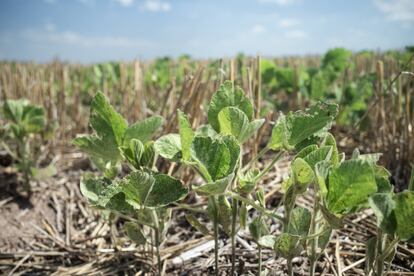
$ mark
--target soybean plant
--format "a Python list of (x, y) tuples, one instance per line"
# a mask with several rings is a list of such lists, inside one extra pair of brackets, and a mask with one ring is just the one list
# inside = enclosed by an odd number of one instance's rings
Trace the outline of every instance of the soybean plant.
[(6, 123), (3, 132), (1, 139), (1, 145), (10, 155), (16, 163), (17, 170), (23, 174), (23, 188), (30, 195), (31, 190), (30, 181), (33, 179), (39, 179), (51, 176), (55, 173), (55, 169), (53, 165), (41, 169), (36, 167), (37, 159), (35, 151), (36, 147), (40, 147), (39, 138), (45, 138), (53, 134), (53, 128), (49, 127), (46, 122), (44, 108), (39, 106), (31, 105), (29, 101), (24, 99), (18, 100), (6, 100), (2, 107), (2, 116)]
[[(169, 204), (179, 200), (187, 194), (187, 190), (180, 181), (168, 175), (159, 173), (154, 165), (156, 161), (152, 138), (163, 123), (162, 117), (154, 116), (128, 126), (127, 121), (111, 106), (102, 93), (97, 93), (91, 104), (90, 117), (90, 124), (95, 133), (91, 135), (78, 137), (72, 142), (82, 150), (89, 154), (91, 158), (103, 172), (103, 177), (95, 177), (90, 174), (83, 175), (81, 182), (81, 192), (87, 198), (91, 205), (103, 210), (107, 210), (123, 216), (129, 220), (124, 226), (127, 235), (138, 245), (144, 245), (149, 239), (154, 240), (157, 258), (158, 274), (161, 274), (162, 266), (160, 252), (160, 245), (170, 214)], [(123, 163), (129, 166), (130, 172), (122, 178), (118, 178), (118, 171)], [(148, 228), (152, 231), (153, 237), (145, 233)]]

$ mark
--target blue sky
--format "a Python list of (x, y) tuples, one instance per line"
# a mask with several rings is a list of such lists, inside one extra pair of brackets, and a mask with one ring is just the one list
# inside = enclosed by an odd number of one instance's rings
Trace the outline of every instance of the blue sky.
[(258, 53), (269, 56), (319, 54), (330, 48), (340, 46), (354, 50), (369, 49), (385, 49), (401, 48), (406, 45), (414, 43), (414, 0), (159, 0), (0, 0), (0, 59), (32, 60), (40, 62), (51, 61), (54, 57), (75, 62), (92, 62), (112, 60), (130, 60), (134, 58), (142, 58), (147, 59), (167, 55), (175, 57), (185, 53), (197, 58), (228, 57), (241, 52), (254, 55)]

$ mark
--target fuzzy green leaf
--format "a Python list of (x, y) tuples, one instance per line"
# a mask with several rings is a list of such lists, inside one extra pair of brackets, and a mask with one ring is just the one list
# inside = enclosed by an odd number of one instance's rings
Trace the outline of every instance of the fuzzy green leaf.
[(211, 196), (212, 195), (221, 195), (225, 193), (230, 184), (234, 177), (233, 173), (221, 179), (202, 185), (198, 187), (194, 187), (194, 191), (198, 194)]
[(396, 219), (394, 211), (395, 207), (395, 203), (392, 197), (392, 193), (374, 193), (369, 199), (369, 203), (375, 214), (377, 219), (377, 223), (378, 227), (388, 234), (393, 235), (396, 229)]
[(277, 236), (275, 241), (274, 248), (277, 254), (287, 259), (289, 259), (299, 255), (303, 249), (300, 243), (300, 237), (287, 233), (282, 233), (281, 235)]
[(164, 206), (181, 199), (185, 197), (188, 193), (188, 189), (182, 185), (181, 181), (178, 180), (168, 175), (164, 174), (155, 174), (154, 176), (155, 182), (151, 191), (147, 198), (146, 206), (155, 207)]
[(285, 149), (290, 150), (303, 141), (315, 134), (327, 128), (332, 123), (338, 112), (338, 106), (335, 104), (322, 103), (320, 102), (303, 111), (291, 112), (286, 116), (281, 115), (273, 129), (271, 138), (268, 145), (271, 149), (276, 150)]
[(414, 191), (405, 191), (395, 195), (394, 199), (396, 204), (395, 209), (395, 213), (397, 224), (397, 234), (400, 239), (404, 241), (408, 241), (414, 239)]
[(221, 85), (219, 89), (213, 96), (210, 103), (208, 113), (208, 121), (214, 129), (218, 132), (220, 131), (220, 125), (219, 121), (218, 116), (220, 112), (223, 108), (232, 106), (237, 108), (244, 112), (249, 121), (253, 118), (253, 105), (240, 87), (234, 87), (233, 82), (227, 81)]
[(146, 242), (146, 238), (144, 234), (142, 232), (140, 228), (136, 223), (130, 222), (126, 222), (124, 225), (125, 230), (127, 235), (132, 241), (138, 245), (144, 245)]
[(182, 111), (178, 110), (178, 117), (179, 131), (181, 142), (182, 152), (182, 156), (183, 160), (188, 161), (190, 160), (190, 156), (191, 154), (190, 150), (192, 142), (194, 138), (194, 133), (189, 122), (188, 118)]
[(293, 235), (302, 236), (302, 237), (307, 235), (308, 233), (311, 221), (311, 214), (309, 210), (305, 208), (301, 207), (297, 207), (292, 210), (291, 216), (287, 230), (287, 232)]
[(168, 134), (161, 137), (155, 142), (154, 147), (156, 152), (163, 157), (169, 160), (176, 161), (180, 160), (181, 156), (181, 140), (179, 135), (177, 134)]
[(164, 120), (161, 116), (153, 116), (148, 118), (147, 118), (142, 121), (137, 122), (128, 127), (125, 132), (124, 140), (124, 144), (128, 144), (131, 139), (138, 139), (144, 144), (150, 140), (151, 140), (157, 131), (162, 125)]
[(313, 181), (314, 177), (315, 176), (313, 171), (309, 164), (303, 159), (301, 158), (296, 158), (292, 163), (291, 167), (293, 175), (295, 182), (301, 185), (305, 185), (309, 184)]
[(332, 169), (329, 175), (329, 185), (327, 199), (327, 206), (329, 210), (335, 214), (343, 214), (351, 211), (355, 207), (366, 202), (369, 196), (377, 191), (374, 172), (372, 166), (368, 163), (361, 160), (352, 159), (343, 162), (337, 167)]

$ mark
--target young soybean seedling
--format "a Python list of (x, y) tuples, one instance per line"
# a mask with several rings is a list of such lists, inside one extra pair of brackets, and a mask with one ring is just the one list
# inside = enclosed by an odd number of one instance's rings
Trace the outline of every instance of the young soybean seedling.
[[(218, 226), (221, 225), (223, 230), (232, 239), (232, 274), (234, 274), (235, 260), (235, 237), (237, 233), (237, 220), (239, 203), (237, 199), (231, 199), (231, 205), (226, 191), (237, 188), (239, 170), (241, 166), (242, 146), (264, 123), (264, 119), (253, 120), (253, 105), (240, 88), (234, 86), (232, 82), (225, 82), (213, 96), (210, 103), (208, 113), (208, 125), (204, 125), (194, 132), (191, 128), (187, 116), (178, 110), (179, 128), (179, 134), (169, 134), (160, 138), (155, 144), (155, 148), (160, 155), (167, 159), (180, 162), (191, 167), (198, 172), (206, 183), (194, 189), (197, 194), (208, 198), (207, 211), (214, 224), (215, 250), (215, 270), (218, 275)], [(188, 221), (201, 231), (205, 232), (196, 221), (193, 216)]]
[[(163, 120), (160, 116), (151, 117), (143, 121), (135, 123), (129, 126), (124, 118), (112, 108), (102, 93), (98, 93), (94, 98), (91, 104), (91, 112), (90, 123), (95, 133), (91, 135), (75, 138), (73, 143), (89, 154), (91, 158), (103, 171), (104, 176), (96, 178), (89, 174), (84, 175), (81, 181), (81, 192), (93, 206), (119, 214), (129, 220), (124, 226), (127, 235), (138, 245), (144, 245), (149, 239), (148, 229), (152, 233), (156, 248), (158, 271), (161, 275), (162, 266), (160, 252), (161, 240), (171, 213), (167, 206), (171, 203), (179, 200), (187, 194), (187, 190), (180, 181), (168, 175), (159, 173), (154, 166), (155, 162), (155, 153), (151, 139), (162, 124)], [(131, 172), (122, 178), (117, 178), (117, 169), (122, 163), (126, 163), (130, 168)]]
[(17, 170), (23, 174), (23, 188), (30, 194), (31, 189), (30, 184), (31, 179), (39, 179), (51, 176), (55, 174), (55, 169), (52, 164), (47, 167), (42, 169), (36, 167), (36, 160), (35, 149), (37, 140), (35, 136), (47, 136), (52, 134), (54, 130), (49, 130), (46, 121), (44, 108), (30, 104), (28, 100), (21, 99), (19, 100), (6, 100), (2, 107), (2, 116), (5, 120), (4, 133), (1, 141), (1, 145), (10, 155), (16, 163)]

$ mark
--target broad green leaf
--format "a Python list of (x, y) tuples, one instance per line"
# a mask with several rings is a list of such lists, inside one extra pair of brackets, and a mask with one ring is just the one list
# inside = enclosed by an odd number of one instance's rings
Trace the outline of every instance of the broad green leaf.
[(374, 172), (370, 164), (361, 160), (353, 159), (342, 162), (338, 167), (333, 168), (329, 174), (329, 182), (327, 200), (327, 206), (329, 210), (335, 214), (343, 214), (348, 212), (359, 205), (365, 203), (370, 195), (377, 191)]
[(279, 150), (283, 148), (287, 150), (291, 150), (297, 145), (306, 139), (330, 126), (338, 111), (338, 106), (335, 104), (322, 103), (320, 102), (303, 111), (291, 112), (286, 116), (281, 115), (273, 129), (271, 138), (268, 146), (274, 150)]
[(245, 113), (249, 121), (253, 118), (253, 105), (240, 87), (234, 87), (233, 83), (229, 81), (224, 82), (220, 87), (213, 96), (210, 103), (208, 113), (208, 121), (213, 128), (218, 132), (220, 131), (220, 125), (218, 117), (219, 113), (223, 108), (231, 106), (236, 107)]
[(108, 194), (107, 199), (108, 199), (105, 205), (104, 206), (105, 209), (119, 212), (124, 213), (130, 213), (134, 211), (133, 206), (129, 204), (124, 193), (120, 192), (116, 193), (117, 194), (112, 195), (112, 192), (113, 191), (109, 190), (107, 191), (111, 191), (111, 194)]
[(206, 179), (210, 182), (224, 177), (234, 172), (240, 152), (240, 148), (235, 140), (229, 136), (216, 138), (196, 136), (193, 141), (191, 152), (192, 160), (196, 161), (200, 170), (204, 175), (205, 177), (209, 177), (212, 179)]
[(199, 221), (196, 217), (191, 214), (188, 214), (185, 216), (187, 221), (198, 231), (202, 233), (203, 235), (207, 236), (211, 235), (210, 231), (206, 228), (206, 226)]
[(374, 193), (369, 199), (369, 203), (375, 214), (377, 219), (377, 223), (378, 227), (388, 234), (393, 235), (396, 229), (396, 219), (394, 211), (396, 205), (392, 197), (393, 197), (391, 193)]
[(263, 125), (265, 121), (265, 119), (256, 119), (249, 123), (248, 126), (241, 139), (240, 142), (243, 143), (253, 136)]
[(329, 162), (327, 161), (322, 161), (315, 164), (315, 171), (316, 181), (323, 196), (325, 198), (328, 193), (327, 181), (328, 173), (329, 175), (329, 170), (331, 166)]
[(142, 121), (137, 122), (128, 127), (125, 132), (124, 141), (124, 145), (130, 143), (128, 142), (132, 139), (138, 139), (144, 144), (150, 140), (151, 140), (157, 131), (162, 125), (164, 120), (161, 116), (153, 116), (148, 118), (147, 118)]
[(124, 225), (125, 230), (127, 235), (132, 241), (138, 245), (144, 245), (146, 242), (146, 238), (144, 234), (142, 232), (140, 228), (136, 223), (130, 222), (126, 222)]
[(300, 243), (300, 237), (287, 233), (283, 233), (276, 237), (276, 239), (274, 245), (274, 250), (275, 250), (277, 254), (287, 259), (289, 259), (299, 255), (303, 249)]
[(310, 145), (306, 147), (299, 151), (295, 157), (296, 158), (303, 158), (310, 154), (312, 152), (318, 149), (318, 146), (314, 144)]
[(313, 151), (303, 158), (311, 167), (312, 168), (314, 169), (316, 164), (322, 161), (330, 161), (332, 156), (333, 150), (332, 146), (323, 146), (317, 149), (318, 150)]
[(168, 134), (161, 137), (155, 142), (154, 147), (156, 152), (163, 157), (169, 160), (176, 161), (180, 160), (181, 156), (181, 140), (179, 135), (177, 134)]
[(91, 203), (95, 204), (97, 203), (102, 192), (105, 188), (106, 187), (112, 183), (109, 179), (102, 178), (104, 179), (97, 179), (93, 178), (93, 176), (89, 174), (85, 174), (81, 179), (80, 184), (80, 190), (83, 196), (85, 196)]
[(331, 133), (327, 133), (326, 137), (325, 137), (323, 142), (323, 146), (331, 146), (332, 148), (331, 162), (335, 165), (337, 165), (339, 162), (340, 161), (339, 154), (335, 138)]
[(238, 177), (238, 186), (237, 188), (239, 192), (245, 193), (249, 193), (253, 191), (256, 186), (256, 178), (259, 174), (261, 172), (257, 169), (253, 169), (248, 171), (244, 174), (240, 174)]
[(120, 187), (122, 191), (126, 196), (127, 200), (132, 201), (137, 209), (140, 206), (145, 205), (150, 193), (152, 192), (155, 182), (155, 178), (150, 174), (146, 172), (140, 171), (135, 171), (128, 175), (119, 182)]
[(199, 126), (196, 130), (195, 133), (196, 136), (207, 136), (213, 138), (215, 138), (218, 134), (212, 127), (211, 125), (207, 124)]
[(137, 169), (140, 167), (141, 163), (141, 159), (143, 154), (145, 150), (145, 148), (143, 144), (140, 140), (133, 138), (135, 139), (131, 139), (127, 145), (121, 148), (122, 155), (123, 155), (125, 159)]
[(83, 151), (93, 156), (109, 161), (115, 161), (119, 160), (120, 156), (119, 146), (122, 146), (124, 134), (127, 127), (127, 123), (121, 115), (115, 111), (111, 105), (108, 102), (103, 94), (99, 92), (92, 101), (91, 106), (90, 124), (95, 132), (93, 135), (78, 137), (73, 140), (73, 144), (79, 147)]
[(237, 108), (232, 106), (228, 106), (223, 108), (218, 114), (218, 120), (220, 128), (219, 129), (220, 133), (226, 135), (232, 135), (238, 139), (240, 142), (244, 136), (249, 124), (249, 120), (244, 112)]
[(311, 214), (309, 210), (305, 208), (301, 207), (295, 207), (292, 211), (291, 216), (287, 230), (287, 232), (293, 235), (295, 235), (303, 237), (307, 235), (308, 234), (311, 221)]
[(188, 161), (190, 160), (190, 156), (191, 154), (190, 150), (192, 142), (194, 138), (194, 133), (189, 122), (188, 118), (182, 111), (178, 110), (177, 113), (178, 113), (178, 117), (179, 131), (181, 142), (182, 152), (182, 156), (183, 160)]
[(275, 244), (276, 240), (276, 236), (270, 235), (266, 235), (261, 237), (260, 238), (258, 242), (261, 246), (269, 248), (274, 249)]
[(221, 179), (202, 185), (198, 187), (194, 187), (194, 191), (198, 194), (211, 196), (212, 195), (220, 195), (224, 194), (231, 183), (234, 177), (233, 173)]
[(397, 224), (397, 234), (400, 239), (404, 241), (409, 241), (414, 239), (414, 191), (405, 191), (395, 195), (394, 199), (395, 201), (395, 213)]
[(377, 192), (380, 193), (392, 193), (393, 191), (393, 187), (388, 179), (386, 178), (375, 176), (377, 187)]
[(313, 180), (315, 175), (312, 169), (312, 168), (306, 161), (301, 158), (296, 158), (292, 163), (291, 168), (293, 175), (295, 183), (297, 183), (301, 185), (306, 185), (310, 184)]
[(267, 225), (265, 223), (261, 217), (257, 217), (250, 223), (249, 228), (250, 234), (255, 241), (258, 242), (262, 236), (268, 235), (269, 234), (269, 230)]
[(182, 185), (181, 181), (178, 180), (168, 175), (164, 174), (155, 174), (154, 176), (155, 182), (152, 189), (147, 198), (146, 206), (155, 207), (164, 206), (181, 199), (185, 197), (188, 193), (188, 189)]
[[(13, 122), (17, 127), (21, 129), (26, 133), (37, 133), (45, 129), (45, 112), (44, 108), (30, 104), (28, 100), (24, 99), (17, 100), (6, 100), (3, 105), (3, 110), (4, 118)], [(23, 135), (25, 133), (20, 133)]]
[(95, 131), (98, 137), (102, 138), (102, 141), (112, 143), (121, 146), (123, 141), (124, 135), (127, 128), (127, 123), (123, 117), (118, 113), (115, 110), (109, 103), (101, 92), (98, 92), (93, 99), (91, 103), (91, 108), (90, 123), (92, 127)]

